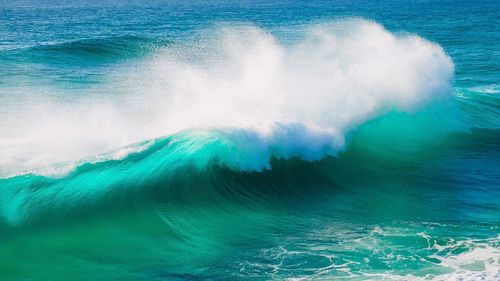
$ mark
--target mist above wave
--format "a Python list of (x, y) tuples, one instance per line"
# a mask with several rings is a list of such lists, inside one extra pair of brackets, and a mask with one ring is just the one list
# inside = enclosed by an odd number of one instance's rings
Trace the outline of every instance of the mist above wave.
[(294, 43), (284, 44), (270, 32), (254, 26), (218, 26), (200, 32), (200, 39), (193, 44), (185, 42), (162, 48), (149, 57), (124, 70), (118, 67), (109, 70), (113, 74), (98, 89), (92, 88), (93, 94), (63, 100), (53, 93), (61, 89), (23, 89), (29, 93), (38, 93), (27, 101), (15, 100), (8, 103), (9, 110), (0, 110), (7, 121), (0, 124), (0, 175), (36, 169), (59, 162), (71, 161), (113, 150), (138, 141), (175, 133), (187, 129), (224, 130), (237, 139), (246, 138), (240, 144), (255, 143), (241, 150), (265, 151), (259, 164), (251, 165), (252, 170), (265, 167), (271, 153), (281, 157), (299, 156), (306, 160), (314, 160), (336, 152), (344, 146), (346, 134), (360, 124), (390, 110), (411, 111), (432, 99), (445, 97), (451, 93), (451, 81), (454, 71), (453, 63), (440, 46), (414, 35), (395, 35), (374, 22), (357, 19), (340, 21), (298, 27), (293, 31)]

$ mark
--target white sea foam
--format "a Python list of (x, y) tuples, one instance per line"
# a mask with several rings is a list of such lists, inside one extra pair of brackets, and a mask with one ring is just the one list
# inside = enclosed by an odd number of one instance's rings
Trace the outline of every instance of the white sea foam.
[[(311, 233), (314, 243), (308, 245), (306, 237), (301, 237), (296, 240), (292, 239), (277, 247), (263, 250), (257, 254), (258, 258), (244, 261), (239, 263), (241, 278), (255, 277), (256, 271), (261, 278), (264, 271), (271, 280), (330, 280), (334, 279), (351, 280), (394, 280), (417, 281), (432, 280), (436, 281), (455, 280), (471, 281), (476, 280), (500, 280), (500, 251), (499, 247), (500, 236), (483, 239), (433, 237), (429, 234), (423, 233), (413, 234), (413, 228), (383, 227), (376, 226), (366, 235), (353, 240), (344, 237), (354, 234), (349, 228), (333, 229), (328, 228)], [(397, 242), (404, 238), (414, 241), (418, 241), (418, 236), (427, 240), (428, 246), (425, 250), (414, 245), (405, 247)], [(308, 263), (299, 267), (296, 262), (306, 260), (322, 261), (315, 263)], [(405, 265), (412, 264), (414, 268), (409, 267), (399, 268), (402, 261)]]
[[(435, 255), (428, 256), (440, 261), (437, 266), (448, 269), (451, 273), (441, 274), (427, 274), (423, 276), (419, 276), (411, 274), (405, 275), (388, 274), (386, 273), (364, 274), (375, 280), (404, 280), (413, 281), (426, 280), (443, 281), (448, 280), (459, 281), (474, 281), (478, 280), (491, 281), (495, 281), (500, 279), (500, 250), (497, 245), (500, 237), (496, 237), (485, 241), (475, 241), (471, 239), (456, 242), (441, 246), (434, 244), (434, 248), (439, 250)], [(463, 246), (467, 249), (462, 253), (454, 255), (452, 250)], [(441, 255), (442, 252), (449, 252), (449, 253)]]
[[(411, 110), (431, 99), (447, 96), (451, 91), (450, 84), (454, 70), (452, 62), (440, 46), (413, 35), (395, 35), (374, 22), (356, 19), (306, 26), (293, 30), (294, 43), (283, 44), (268, 31), (252, 26), (218, 27), (200, 33), (202, 39), (195, 44), (179, 44), (160, 50), (154, 55), (136, 64), (113, 68), (109, 80), (91, 95), (63, 101), (59, 98), (58, 89), (45, 89), (52, 95), (42, 95), (24, 102), (14, 100), (8, 107), (16, 113), (3, 116), (7, 121), (0, 123), (0, 176), (26, 170), (33, 171), (54, 163), (75, 160), (117, 149), (131, 143), (173, 133), (189, 128), (220, 129), (236, 128), (254, 132), (264, 152), (284, 157), (298, 156), (310, 161), (334, 153), (343, 147), (345, 134), (360, 124), (390, 109)], [(259, 164), (249, 165), (253, 168), (266, 167), (269, 156), (263, 156)]]

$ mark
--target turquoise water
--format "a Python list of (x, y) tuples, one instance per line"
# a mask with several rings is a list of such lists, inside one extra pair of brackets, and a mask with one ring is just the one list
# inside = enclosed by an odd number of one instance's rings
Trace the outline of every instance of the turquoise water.
[(373, 2), (364, 1), (196, 2), (70, 2), (0, 1), (0, 249), (0, 280), (460, 280), (500, 280), (500, 6), (497, 1), (395, 1)]

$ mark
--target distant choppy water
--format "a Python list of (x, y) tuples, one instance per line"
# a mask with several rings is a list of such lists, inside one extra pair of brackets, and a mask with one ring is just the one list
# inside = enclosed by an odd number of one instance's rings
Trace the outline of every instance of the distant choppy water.
[(32, 1), (0, 4), (0, 280), (334, 280), (500, 280), (500, 6), (498, 1), (383, 1), (253, 2), (163, 3), (126, 5), (119, 3), (64, 3), (42, 4)]

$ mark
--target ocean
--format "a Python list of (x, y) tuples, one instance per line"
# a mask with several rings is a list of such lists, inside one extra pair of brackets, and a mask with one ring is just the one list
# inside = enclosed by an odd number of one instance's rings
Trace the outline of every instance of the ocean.
[(479, 280), (500, 280), (500, 1), (216, 1), (64, 1), (16, 0), (0, 2), (0, 280)]

